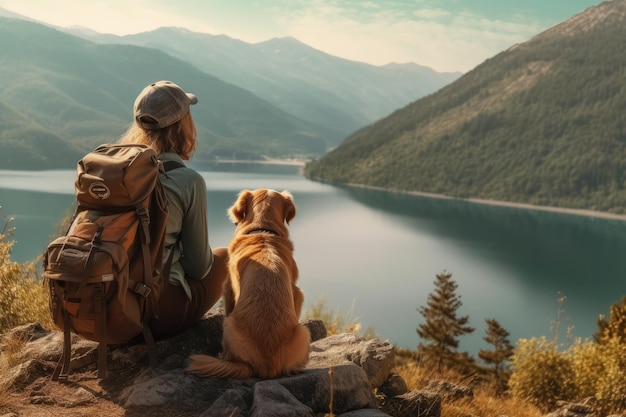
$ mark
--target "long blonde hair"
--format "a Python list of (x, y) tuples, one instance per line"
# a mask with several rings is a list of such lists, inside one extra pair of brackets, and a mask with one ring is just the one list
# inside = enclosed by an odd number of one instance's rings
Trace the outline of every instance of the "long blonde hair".
[(181, 120), (167, 127), (159, 129), (144, 129), (135, 122), (127, 130), (121, 137), (119, 143), (124, 144), (144, 144), (151, 147), (159, 154), (167, 152), (175, 152), (184, 160), (189, 160), (196, 149), (197, 143), (197, 133), (196, 128), (190, 111)]

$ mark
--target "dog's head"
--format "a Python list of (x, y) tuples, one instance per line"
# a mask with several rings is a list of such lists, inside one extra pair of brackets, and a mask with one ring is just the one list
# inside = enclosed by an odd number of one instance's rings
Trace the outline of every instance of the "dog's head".
[(271, 189), (257, 189), (252, 191), (248, 190), (241, 191), (235, 203), (228, 210), (228, 217), (245, 233), (255, 229), (266, 229), (275, 232), (280, 235), (286, 235), (286, 226), (295, 216), (296, 212), (296, 208), (291, 195), (288, 191), (279, 192)]

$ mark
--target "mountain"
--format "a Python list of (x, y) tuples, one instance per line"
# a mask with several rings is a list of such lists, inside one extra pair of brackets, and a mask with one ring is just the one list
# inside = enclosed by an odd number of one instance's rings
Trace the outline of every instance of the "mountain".
[(381, 120), (354, 133), (335, 150), (307, 165), (304, 175), (315, 180), (336, 183), (349, 183), (380, 187), (391, 190), (426, 192), (461, 198), (469, 197), (550, 206), (590, 209), (618, 213), (626, 213), (626, 51), (623, 46), (626, 38), (626, 0), (611, 0), (590, 8), (523, 43), (515, 45), (488, 60), (438, 92), (415, 102)]
[(0, 16), (0, 166), (4, 169), (35, 169), (73, 167), (80, 156), (100, 143), (115, 141), (132, 121), (132, 107), (135, 97), (146, 84), (162, 79), (173, 80), (199, 97), (199, 103), (191, 109), (197, 124), (199, 145), (195, 159), (222, 157), (257, 158), (262, 154), (274, 157), (321, 155), (330, 146), (334, 133), (329, 129), (299, 119), (246, 90), (223, 81), (202, 71), (191, 64), (154, 49), (129, 45), (97, 44), (37, 23)]
[(82, 28), (71, 29), (71, 33), (102, 43), (121, 43), (155, 48), (192, 64), (204, 71), (232, 84), (242, 87), (265, 99), (285, 111), (313, 124), (327, 126), (335, 132), (336, 144), (358, 128), (367, 125), (416, 100), (439, 89), (458, 78), (462, 73), (439, 73), (429, 68), (412, 63), (406, 64), (391, 64), (380, 67), (335, 57), (308, 46), (293, 38), (277, 38), (255, 44), (251, 44), (222, 35), (213, 35), (194, 32), (180, 28), (167, 27), (148, 32), (118, 37), (106, 34), (101, 34)]

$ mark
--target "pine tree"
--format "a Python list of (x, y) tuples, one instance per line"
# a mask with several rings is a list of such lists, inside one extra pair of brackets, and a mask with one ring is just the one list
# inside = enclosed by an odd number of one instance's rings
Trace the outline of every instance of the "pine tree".
[(481, 349), (478, 354), (479, 358), (488, 364), (493, 365), (493, 372), (494, 380), (500, 390), (505, 387), (507, 376), (506, 360), (507, 362), (514, 353), (514, 348), (508, 338), (510, 334), (499, 323), (496, 319), (485, 319), (488, 326), (485, 337), (482, 339), (494, 346), (494, 350), (485, 350)]
[(435, 362), (437, 368), (440, 372), (444, 365), (451, 368), (456, 367), (465, 367), (471, 359), (467, 354), (458, 353), (457, 349), (459, 345), (458, 336), (472, 333), (475, 329), (468, 326), (469, 316), (457, 317), (457, 312), (462, 303), (456, 293), (458, 285), (452, 279), (452, 274), (445, 271), (436, 275), (435, 291), (428, 295), (427, 306), (422, 306), (418, 310), (425, 320), (416, 330), (418, 334), (425, 342), (418, 345), (418, 352), (425, 360)]

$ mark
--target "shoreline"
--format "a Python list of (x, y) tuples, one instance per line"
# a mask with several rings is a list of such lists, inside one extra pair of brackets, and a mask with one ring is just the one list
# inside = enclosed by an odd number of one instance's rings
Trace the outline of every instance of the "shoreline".
[(586, 209), (575, 209), (536, 205), (524, 203), (520, 203), (492, 200), (473, 198), (461, 198), (432, 193), (413, 191), (402, 191), (386, 189), (382, 187), (369, 186), (360, 184), (348, 183), (347, 186), (358, 188), (363, 188), (410, 195), (432, 198), (453, 200), (462, 201), (478, 204), (488, 205), (529, 210), (544, 211), (581, 216), (614, 220), (626, 221), (626, 215), (620, 214), (616, 214)]
[[(363, 188), (424, 197), (431, 198), (455, 200), (468, 202), (478, 204), (529, 210), (543, 211), (580, 216), (613, 220), (626, 221), (626, 214), (618, 214), (586, 209), (575, 209), (536, 205), (525, 203), (519, 203), (485, 199), (452, 197), (441, 194), (413, 191), (401, 191), (380, 187), (351, 183), (344, 184), (351, 187)], [(262, 160), (249, 161), (243, 160), (218, 160), (213, 162), (224, 163), (251, 163), (275, 165), (286, 165), (304, 167), (308, 161), (306, 160), (285, 160), (266, 157), (266, 159)]]
[[(442, 194), (414, 191), (403, 191), (388, 189), (381, 187), (352, 183), (346, 183), (344, 184), (337, 184), (358, 188), (363, 188), (389, 192), (394, 193), (411, 195), (432, 198), (463, 201), (478, 204), (541, 211), (545, 211), (563, 214), (569, 214), (573, 215), (612, 220), (626, 221), (626, 214), (617, 214), (587, 209), (576, 209), (537, 205), (475, 198), (464, 198), (447, 196)], [(297, 159), (277, 159), (266, 157), (266, 159), (260, 160), (242, 160), (234, 159), (230, 160), (224, 159), (220, 160), (198, 161), (193, 162), (200, 163), (236, 164), (241, 163), (268, 165), (291, 166), (300, 167), (300, 173), (309, 160)], [(21, 170), (0, 170), (1, 171), (23, 171)]]
[(193, 162), (200, 163), (236, 164), (243, 163), (252, 164), (273, 165), (296, 166), (300, 167), (304, 167), (309, 160), (293, 159), (276, 159), (267, 157), (262, 160), (250, 160), (228, 159), (219, 159), (203, 161), (195, 161)]

